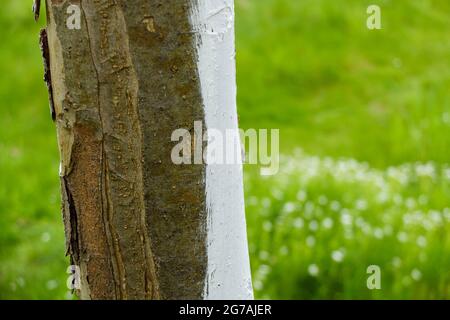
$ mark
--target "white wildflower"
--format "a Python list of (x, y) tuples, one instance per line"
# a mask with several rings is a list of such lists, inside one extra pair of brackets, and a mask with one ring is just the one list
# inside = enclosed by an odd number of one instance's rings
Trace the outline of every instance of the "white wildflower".
[(420, 247), (425, 247), (427, 244), (427, 239), (423, 236), (419, 236), (416, 241), (417, 245)]
[(348, 226), (352, 224), (353, 220), (353, 218), (350, 214), (348, 209), (343, 209), (341, 212), (341, 223)]
[(46, 284), (47, 289), (49, 290), (53, 290), (57, 288), (58, 286), (58, 282), (55, 280), (49, 280)]
[(422, 274), (420, 270), (416, 269), (413, 269), (411, 273), (411, 276), (413, 280), (418, 281), (422, 278)]
[(404, 232), (400, 232), (397, 234), (397, 238), (399, 242), (405, 243), (408, 239), (408, 235)]
[(337, 201), (332, 201), (330, 205), (331, 210), (336, 212), (340, 210), (341, 208), (341, 204)]
[(311, 221), (309, 225), (309, 229), (314, 232), (318, 230), (319, 226), (318, 222), (316, 220), (312, 220), (314, 221)]
[(343, 261), (344, 257), (344, 253), (343, 252), (339, 250), (336, 250), (332, 252), (332, 258), (335, 262), (339, 263)]
[(304, 224), (304, 220), (303, 219), (299, 217), (300, 218), (296, 218), (293, 223), (294, 227), (298, 229), (299, 229), (303, 228)]
[(356, 206), (355, 204), (356, 209), (362, 211), (367, 210), (368, 206), (368, 205), (367, 201), (363, 199), (360, 199), (356, 201)]
[(288, 202), (284, 205), (283, 210), (284, 212), (289, 213), (293, 213), (291, 212), (295, 211), (296, 207), (294, 203), (292, 202)]
[(400, 258), (398, 257), (394, 257), (392, 260), (392, 264), (395, 268), (399, 268), (401, 266), (402, 262)]
[(265, 208), (269, 208), (271, 205), (271, 200), (268, 198), (264, 198), (262, 201), (262, 206)]
[(41, 236), (41, 241), (45, 243), (49, 242), (51, 240), (51, 236), (50, 233), (46, 232), (44, 232)]
[(328, 198), (324, 195), (321, 195), (318, 200), (318, 201), (321, 206), (325, 206), (328, 202)]
[(322, 224), (325, 229), (330, 229), (333, 227), (333, 223), (334, 224), (332, 219), (328, 217), (323, 220)]
[(302, 190), (298, 192), (297, 195), (297, 200), (299, 200), (301, 202), (305, 201), (307, 197), (307, 195), (305, 191)]
[(263, 227), (264, 231), (269, 232), (272, 230), (272, 223), (270, 221), (266, 221), (263, 223)]
[(375, 228), (374, 233), (375, 238), (380, 239), (382, 239), (384, 237), (384, 233), (382, 229), (380, 228)]
[(268, 260), (269, 256), (269, 253), (266, 251), (261, 251), (259, 255), (259, 258), (262, 260)]
[(259, 291), (263, 289), (263, 285), (262, 281), (258, 280), (255, 280), (253, 284), (254, 289), (257, 291)]
[(406, 207), (411, 210), (415, 208), (417, 204), (416, 203), (415, 199), (413, 198), (408, 198), (406, 201)]
[(254, 206), (256, 206), (258, 203), (258, 198), (254, 196), (251, 196), (248, 201), (248, 204)]
[(425, 195), (420, 195), (419, 198), (419, 203), (422, 205), (427, 205), (428, 201), (428, 197)]
[(307, 246), (311, 247), (315, 246), (316, 242), (316, 240), (314, 236), (308, 236), (306, 240), (306, 242)]
[(316, 264), (312, 264), (308, 266), (308, 273), (313, 277), (319, 276), (318, 275), (320, 271), (319, 268)]

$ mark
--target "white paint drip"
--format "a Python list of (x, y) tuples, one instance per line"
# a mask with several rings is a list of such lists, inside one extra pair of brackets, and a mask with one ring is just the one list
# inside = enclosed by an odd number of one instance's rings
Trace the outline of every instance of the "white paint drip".
[[(216, 165), (207, 165), (206, 179), (207, 205), (208, 212), (207, 241), (208, 266), (206, 283), (204, 294), (204, 299), (233, 299), (244, 300), (253, 298), (247, 240), (243, 186), (242, 164), (226, 165)], [(227, 129), (237, 130), (238, 126), (236, 103), (235, 46), (234, 25), (234, 5), (233, 0), (193, 0), (196, 4), (192, 14), (192, 23), (197, 36), (198, 56), (198, 68), (202, 90), (207, 128), (219, 129), (224, 135)]]

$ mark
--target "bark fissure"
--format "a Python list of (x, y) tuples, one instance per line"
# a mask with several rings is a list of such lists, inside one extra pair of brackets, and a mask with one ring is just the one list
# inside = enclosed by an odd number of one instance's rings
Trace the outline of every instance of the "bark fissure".
[(48, 41), (47, 31), (45, 28), (40, 31), (40, 46), (43, 60), (44, 70), (44, 81), (46, 84), (48, 90), (49, 104), (51, 117), (54, 122), (56, 119), (56, 114), (54, 106), (53, 93), (50, 65), (50, 57)]
[(116, 275), (115, 273), (116, 288), (118, 288), (119, 298), (122, 299), (127, 299), (126, 289), (127, 291), (126, 278), (126, 273), (124, 264), (122, 260), (122, 256), (118, 239), (118, 235), (114, 227), (112, 214), (113, 210), (112, 203), (109, 192), (109, 178), (108, 165), (106, 157), (104, 151), (104, 146), (102, 142), (102, 155), (103, 153), (102, 162), (102, 175), (104, 175), (104, 184), (100, 189), (105, 196), (105, 207), (102, 207), (102, 211), (106, 211), (105, 219), (106, 217), (106, 226), (107, 230), (108, 238), (111, 242), (112, 250), (111, 254), (115, 263), (116, 269), (115, 267)]
[(67, 253), (70, 254), (71, 262), (74, 265), (79, 265), (80, 259), (80, 236), (78, 228), (77, 213), (76, 208), (72, 194), (69, 187), (67, 179), (64, 176), (62, 179), (62, 186), (68, 208), (67, 209), (70, 227), (69, 244)]

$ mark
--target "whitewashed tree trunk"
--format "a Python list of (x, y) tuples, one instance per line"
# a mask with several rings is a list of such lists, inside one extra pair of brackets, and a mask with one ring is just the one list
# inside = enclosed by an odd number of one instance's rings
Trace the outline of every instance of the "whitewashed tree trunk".
[[(206, 167), (206, 195), (208, 214), (208, 275), (205, 296), (211, 299), (253, 299), (247, 241), (243, 189), (242, 164), (228, 165), (213, 164)], [(205, 116), (206, 127), (220, 130), (225, 137), (227, 129), (238, 130), (238, 123), (236, 107), (235, 41), (234, 24), (234, 5), (233, 0), (198, 0), (192, 15), (192, 24), (198, 31), (197, 41), (198, 53), (198, 67), (201, 85)]]
[[(217, 129), (225, 133), (226, 129), (237, 129), (234, 31), (234, 9), (232, 0), (48, 0), (46, 4), (48, 24), (43, 40), (44, 52), (49, 51), (48, 81), (57, 129), (61, 158), (61, 185), (68, 254), (81, 271), (81, 299), (249, 299), (253, 298), (246, 234), (241, 164), (225, 165), (175, 165), (171, 160), (171, 132), (183, 127), (193, 131), (194, 121), (201, 121), (204, 127)], [(77, 26), (77, 11), (80, 20)]]

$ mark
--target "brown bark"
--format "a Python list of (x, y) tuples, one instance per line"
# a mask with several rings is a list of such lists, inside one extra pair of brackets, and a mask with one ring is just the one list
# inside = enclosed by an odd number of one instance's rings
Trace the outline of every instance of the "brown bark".
[[(63, 201), (63, 214), (67, 240), (67, 250), (74, 264), (81, 267), (81, 299), (202, 299), (206, 275), (206, 218), (204, 177), (206, 168), (202, 165), (175, 166), (170, 159), (172, 146), (171, 133), (178, 128), (192, 128), (195, 120), (204, 121), (203, 107), (197, 70), (197, 55), (195, 45), (195, 33), (189, 19), (193, 4), (191, 0), (48, 0), (46, 4), (48, 42), (50, 57), (51, 83), (61, 158), (61, 189)], [(67, 8), (72, 3), (81, 8), (81, 30), (72, 30), (67, 27)]]

